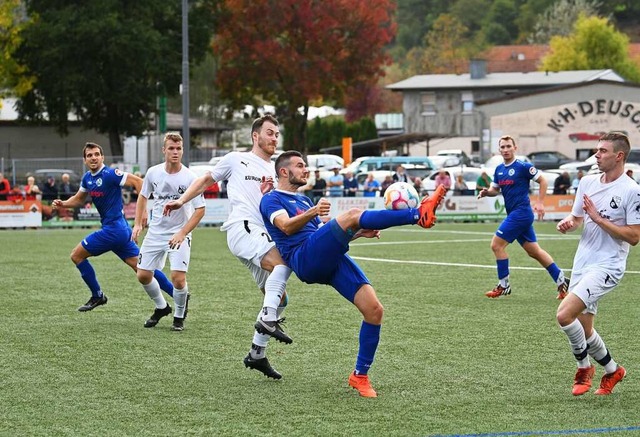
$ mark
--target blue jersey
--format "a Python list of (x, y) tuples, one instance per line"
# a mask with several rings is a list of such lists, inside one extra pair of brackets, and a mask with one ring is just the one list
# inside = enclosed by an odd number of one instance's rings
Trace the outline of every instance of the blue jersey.
[(124, 216), (122, 194), (121, 188), (126, 179), (126, 174), (119, 170), (103, 166), (96, 174), (92, 174), (90, 171), (86, 172), (81, 181), (80, 190), (86, 192), (91, 196), (92, 200), (100, 215), (102, 226), (114, 227), (115, 226), (128, 228), (129, 226)]
[(530, 180), (538, 178), (538, 170), (530, 163), (519, 160), (514, 160), (511, 164), (507, 165), (503, 163), (496, 168), (492, 185), (499, 186), (504, 199), (507, 213), (508, 214), (516, 210), (525, 210), (533, 214), (529, 196)]
[(272, 216), (276, 213), (284, 210), (289, 217), (294, 217), (303, 213), (314, 206), (313, 202), (306, 196), (278, 190), (274, 190), (264, 195), (260, 204), (260, 209), (266, 228), (281, 254), (286, 263), (291, 266), (291, 257), (297, 247), (306, 241), (310, 235), (314, 234), (320, 225), (319, 217), (315, 217), (311, 220), (298, 232), (289, 236), (272, 224)]

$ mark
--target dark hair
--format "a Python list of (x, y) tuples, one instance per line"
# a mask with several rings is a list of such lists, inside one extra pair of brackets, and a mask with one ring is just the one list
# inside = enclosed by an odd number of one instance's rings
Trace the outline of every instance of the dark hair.
[(627, 135), (621, 132), (613, 131), (606, 133), (599, 138), (599, 142), (605, 141), (612, 143), (614, 152), (618, 152), (622, 151), (624, 154), (624, 161), (626, 161), (630, 152), (630, 143)]
[(100, 153), (100, 155), (104, 156), (104, 154), (103, 150), (101, 146), (95, 143), (91, 142), (87, 142), (84, 147), (83, 150), (83, 158), (86, 157), (86, 150), (88, 149), (92, 149), (96, 148), (99, 149)]
[(292, 157), (296, 156), (302, 158), (304, 157), (300, 152), (296, 151), (286, 151), (279, 155), (275, 162), (275, 166), (276, 174), (279, 175), (279, 170), (283, 168), (288, 166)]
[(254, 120), (252, 124), (251, 133), (252, 134), (255, 132), (259, 132), (266, 121), (270, 122), (276, 126), (279, 126), (278, 120), (276, 119), (274, 115), (270, 114), (266, 114)]

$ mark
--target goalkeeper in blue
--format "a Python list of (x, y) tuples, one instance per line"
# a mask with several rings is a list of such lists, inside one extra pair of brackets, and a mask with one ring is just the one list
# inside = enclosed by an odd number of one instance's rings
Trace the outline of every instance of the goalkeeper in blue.
[(359, 349), (354, 372), (350, 375), (348, 383), (364, 397), (377, 397), (377, 392), (372, 387), (368, 377), (368, 371), (373, 362), (380, 336), (380, 331), (383, 315), (383, 308), (369, 280), (357, 264), (347, 255), (350, 241), (360, 237), (379, 238), (380, 230), (395, 226), (415, 224), (425, 228), (431, 228), (436, 222), (435, 212), (446, 192), (445, 187), (439, 187), (432, 196), (424, 198), (417, 209), (395, 210), (363, 210), (354, 208), (329, 221), (330, 202), (326, 199), (320, 199), (316, 205), (307, 197), (297, 192), (298, 188), (306, 185), (309, 174), (301, 153), (294, 151), (288, 151), (281, 154), (276, 161), (275, 168), (278, 179), (278, 188), (266, 194), (261, 200), (260, 209), (267, 229), (286, 263), (303, 282), (331, 285), (344, 297), (356, 306), (363, 316), (359, 337)]

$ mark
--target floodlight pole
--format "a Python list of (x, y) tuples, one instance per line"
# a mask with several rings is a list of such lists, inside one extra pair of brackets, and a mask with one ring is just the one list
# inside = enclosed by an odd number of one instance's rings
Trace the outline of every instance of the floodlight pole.
[(183, 163), (188, 167), (190, 163), (190, 139), (189, 116), (189, 60), (188, 45), (189, 41), (188, 34), (188, 0), (182, 0), (182, 91), (182, 111), (183, 121), (182, 125), (183, 147), (184, 151), (183, 158)]

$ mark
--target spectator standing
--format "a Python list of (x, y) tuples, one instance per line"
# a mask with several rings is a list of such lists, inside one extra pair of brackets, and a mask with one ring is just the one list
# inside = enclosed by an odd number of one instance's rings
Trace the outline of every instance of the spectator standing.
[(476, 195), (480, 193), (480, 191), (484, 188), (490, 188), (492, 181), (491, 177), (485, 172), (483, 171), (476, 181)]
[(448, 171), (444, 170), (440, 170), (438, 174), (435, 179), (435, 188), (437, 188), (441, 185), (443, 185), (448, 191), (451, 187), (451, 183), (452, 184), (450, 175)]
[(554, 182), (554, 186), (553, 193), (555, 195), (562, 195), (567, 194), (568, 190), (571, 186), (570, 178), (568, 172), (564, 172), (558, 176)]
[(327, 187), (327, 183), (320, 175), (320, 170), (315, 170), (314, 174), (315, 176), (315, 182), (312, 187), (312, 200), (317, 203), (320, 198), (325, 196), (325, 194)]
[(405, 169), (402, 165), (398, 165), (396, 169), (396, 171), (393, 176), (393, 181), (396, 182), (403, 182), (410, 183), (410, 179), (408, 175), (406, 174)]
[(41, 199), (42, 192), (38, 186), (35, 182), (35, 178), (32, 176), (27, 177), (27, 183), (24, 188), (24, 192), (26, 200), (36, 200), (40, 197)]
[(380, 188), (381, 196), (384, 196), (384, 194), (387, 188), (394, 183), (393, 179), (391, 175), (387, 175), (383, 181)]
[(379, 192), (381, 187), (379, 182), (375, 179), (373, 174), (369, 173), (365, 181), (363, 191), (363, 197), (376, 197), (378, 192)]
[(575, 178), (573, 179), (572, 184), (572, 191), (575, 193), (577, 190), (579, 183), (582, 178), (584, 174), (582, 170), (579, 170)]
[(344, 188), (344, 177), (339, 173), (340, 167), (333, 166), (332, 170), (334, 173), (328, 180), (327, 185), (329, 188), (329, 197), (342, 197)]
[(60, 199), (64, 200), (68, 199), (76, 193), (78, 188), (73, 184), (71, 183), (70, 179), (70, 175), (67, 173), (63, 173), (61, 177), (61, 182), (58, 188), (58, 194)]
[(58, 192), (54, 176), (49, 175), (42, 189), (42, 197), (43, 201), (50, 202), (58, 198)]
[(346, 197), (355, 197), (357, 193), (358, 189), (358, 183), (352, 172), (347, 172), (344, 181), (344, 191)]
[(11, 192), (11, 186), (7, 178), (6, 179), (2, 173), (0, 173), (0, 200), (5, 200), (7, 199), (7, 195)]

